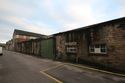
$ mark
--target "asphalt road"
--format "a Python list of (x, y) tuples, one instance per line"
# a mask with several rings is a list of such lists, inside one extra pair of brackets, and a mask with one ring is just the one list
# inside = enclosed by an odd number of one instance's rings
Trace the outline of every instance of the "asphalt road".
[(4, 51), (4, 56), (0, 56), (0, 83), (63, 83), (61, 82), (66, 83), (125, 83), (125, 78), (123, 77), (119, 77), (106, 74), (85, 69), (78, 68), (64, 63), (51, 60), (43, 59), (36, 57), (19, 53), (7, 51)]

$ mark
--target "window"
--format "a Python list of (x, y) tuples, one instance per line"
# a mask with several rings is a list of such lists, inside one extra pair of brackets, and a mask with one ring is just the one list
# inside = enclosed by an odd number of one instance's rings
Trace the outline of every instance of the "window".
[(106, 44), (96, 44), (94, 45), (90, 45), (89, 48), (89, 52), (92, 53), (93, 53), (106, 54), (107, 53), (107, 49)]
[(94, 47), (93, 44), (90, 48), (90, 52), (94, 53)]
[(19, 38), (19, 35), (15, 35), (15, 38)]
[(37, 37), (34, 37), (30, 36), (29, 39), (37, 39)]
[(69, 53), (76, 53), (77, 51), (78, 50), (74, 47), (67, 47), (67, 48), (66, 52)]

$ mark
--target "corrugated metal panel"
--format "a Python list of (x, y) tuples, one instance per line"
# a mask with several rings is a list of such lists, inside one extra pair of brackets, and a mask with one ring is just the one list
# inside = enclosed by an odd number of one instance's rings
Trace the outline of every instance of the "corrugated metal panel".
[(45, 58), (54, 59), (54, 40), (52, 39), (45, 39), (47, 40), (42, 40), (41, 43), (41, 56)]

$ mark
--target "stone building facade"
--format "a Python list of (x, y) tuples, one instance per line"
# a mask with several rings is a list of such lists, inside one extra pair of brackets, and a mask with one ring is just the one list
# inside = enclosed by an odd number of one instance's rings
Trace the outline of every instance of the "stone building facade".
[(60, 54), (61, 54), (62, 59), (68, 60), (71, 59), (77, 61), (75, 62), (84, 61), (99, 64), (109, 67), (112, 67), (121, 70), (125, 70), (125, 18), (119, 18), (121, 19), (117, 19), (101, 23), (89, 26), (84, 27), (77, 29), (64, 32), (56, 34), (55, 35), (56, 41), (56, 45), (57, 55)]

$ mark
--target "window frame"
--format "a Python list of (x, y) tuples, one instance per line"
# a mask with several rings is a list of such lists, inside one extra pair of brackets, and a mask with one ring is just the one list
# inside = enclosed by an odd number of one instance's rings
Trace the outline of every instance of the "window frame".
[[(107, 45), (105, 44), (95, 44), (93, 45), (89, 45), (89, 53), (96, 54), (107, 54)], [(101, 51), (104, 50), (105, 50), (105, 52)], [(103, 46), (102, 47), (102, 45), (103, 45)], [(92, 52), (92, 50), (93, 50), (93, 51)]]

